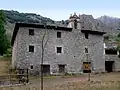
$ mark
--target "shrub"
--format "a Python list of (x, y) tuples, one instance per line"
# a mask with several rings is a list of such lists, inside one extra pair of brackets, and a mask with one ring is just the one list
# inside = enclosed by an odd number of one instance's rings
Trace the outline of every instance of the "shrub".
[(8, 57), (12, 56), (12, 52), (11, 48), (8, 48), (5, 54), (4, 53), (4, 57)]
[(120, 33), (119, 33), (117, 37), (120, 37)]

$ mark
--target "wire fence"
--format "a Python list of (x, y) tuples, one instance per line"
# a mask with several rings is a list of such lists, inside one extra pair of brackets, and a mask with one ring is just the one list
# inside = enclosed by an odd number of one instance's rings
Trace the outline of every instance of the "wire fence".
[(21, 84), (28, 83), (29, 81), (28, 73), (28, 69), (10, 69), (9, 72), (9, 74), (5, 75), (1, 75), (0, 78), (0, 86), (10, 85)]

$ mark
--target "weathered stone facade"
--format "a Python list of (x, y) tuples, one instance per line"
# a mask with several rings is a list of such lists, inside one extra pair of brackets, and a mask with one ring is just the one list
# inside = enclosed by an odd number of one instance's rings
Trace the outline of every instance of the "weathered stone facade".
[(105, 55), (105, 60), (108, 61), (113, 61), (113, 68), (112, 66), (113, 70), (114, 71), (120, 71), (120, 58), (118, 58), (118, 55)]
[[(89, 37), (89, 39), (85, 39), (85, 36), (83, 32), (82, 34), (80, 29), (75, 29), (70, 32), (68, 31), (61, 31), (60, 30), (62, 38), (57, 38), (57, 32), (56, 30), (52, 30), (46, 29), (47, 33), (48, 31), (46, 39), (48, 38), (48, 40), (47, 44), (45, 48), (44, 59), (44, 64), (49, 64), (51, 73), (58, 73), (59, 69), (58, 68), (58, 64), (66, 64), (66, 71), (72, 73), (78, 73), (82, 71), (83, 62), (87, 61), (87, 57), (85, 51), (85, 47), (89, 48), (88, 49), (88, 59), (92, 64), (92, 70), (95, 71), (101, 71), (99, 70), (105, 71), (105, 67), (104, 62), (105, 64), (105, 58), (103, 54), (104, 52), (103, 41), (103, 37), (100, 35), (94, 35), (90, 34)], [(39, 70), (39, 67), (41, 62), (41, 44), (42, 36), (45, 31), (45, 29), (41, 29), (32, 27), (20, 27), (15, 40), (13, 48), (13, 58), (12, 60), (14, 65), (21, 68), (30, 68), (30, 65), (33, 65), (33, 71)], [(61, 46), (63, 49), (62, 53), (61, 54), (57, 54), (56, 52), (56, 48), (57, 46)], [(29, 45), (34, 45), (35, 49), (35, 51), (36, 52), (32, 53), (28, 51), (29, 47)], [(29, 29), (32, 29), (30, 28), (34, 29), (35, 35), (33, 36), (29, 36)], [(37, 67), (38, 69), (36, 69)]]
[[(99, 34), (102, 32), (95, 33), (97, 32), (93, 32), (90, 30), (88, 30), (88, 39), (85, 38), (85, 33), (81, 32), (82, 30), (82, 26), (78, 26), (80, 25), (80, 21), (78, 20), (76, 21), (79, 21), (79, 24), (77, 24), (77, 29), (74, 28), (73, 29), (74, 25), (70, 27), (73, 27), (72, 31), (60, 30), (43, 28), (37, 27), (37, 28), (31, 25), (27, 24), (24, 24), (26, 25), (21, 27), (20, 24), (18, 29), (17, 27), (17, 31), (16, 36), (13, 43), (14, 43), (13, 46), (12, 63), (13, 67), (15, 66), (19, 68), (30, 68), (31, 65), (33, 65), (33, 70), (32, 68), (31, 72), (36, 73), (40, 71), (41, 57), (42, 49), (41, 47), (42, 43), (42, 39), (45, 32), (46, 32), (45, 39), (45, 44), (47, 40), (47, 43), (44, 49), (44, 59), (43, 64), (46, 65), (50, 65), (50, 72), (51, 74), (55, 74), (59, 73), (59, 65), (65, 65), (65, 72), (72, 73), (79, 73), (83, 72), (83, 62), (91, 62), (91, 67), (92, 72), (105, 72), (105, 60), (104, 49), (103, 38), (103, 34)], [(29, 45), (33, 45), (34, 47), (34, 52), (29, 52)], [(56, 48), (60, 46), (61, 48), (62, 46), (62, 53), (59, 53), (58, 55)], [(29, 35), (29, 29), (34, 29), (34, 35), (32, 36)], [(57, 38), (57, 33), (58, 31), (61, 32), (61, 38)], [(85, 53), (85, 48), (88, 48), (88, 53)], [(85, 27), (84, 25), (84, 30), (86, 30)], [(14, 34), (13, 32), (13, 38), (14, 36), (15, 32)], [(74, 23), (74, 22), (75, 21), (71, 22)], [(68, 24), (71, 25), (73, 24)]]
[(105, 43), (104, 46), (104, 48), (110, 50), (111, 49), (115, 49), (115, 51), (118, 53), (114, 54), (108, 53), (109, 54), (105, 53), (105, 61), (109, 62), (113, 62), (112, 67), (113, 71), (120, 71), (120, 60), (119, 53), (120, 55), (119, 50), (116, 49), (117, 48), (117, 44), (115, 43)]

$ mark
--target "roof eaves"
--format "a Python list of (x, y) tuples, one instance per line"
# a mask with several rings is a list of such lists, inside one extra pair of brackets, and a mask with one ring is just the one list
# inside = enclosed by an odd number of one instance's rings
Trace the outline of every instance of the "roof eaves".
[(95, 31), (91, 30), (81, 30), (82, 33), (86, 33), (98, 35), (102, 35), (106, 33), (106, 32)]

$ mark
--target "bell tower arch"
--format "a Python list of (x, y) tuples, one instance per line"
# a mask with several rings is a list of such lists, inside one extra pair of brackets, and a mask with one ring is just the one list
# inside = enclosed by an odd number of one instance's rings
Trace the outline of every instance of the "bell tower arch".
[(78, 17), (75, 12), (72, 16), (72, 13), (69, 18), (69, 22), (67, 27), (69, 27), (75, 29), (81, 29), (81, 25), (80, 14)]

